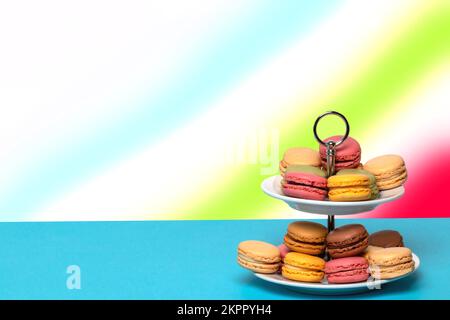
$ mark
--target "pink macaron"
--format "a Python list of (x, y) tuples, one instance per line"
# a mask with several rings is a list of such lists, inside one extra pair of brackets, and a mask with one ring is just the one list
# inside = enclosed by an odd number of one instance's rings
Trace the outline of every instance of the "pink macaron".
[[(358, 142), (354, 139), (349, 136), (343, 143), (336, 147), (335, 167), (337, 171), (343, 169), (356, 168), (360, 165), (361, 157), (361, 148)], [(326, 167), (326, 147), (320, 144), (319, 151), (322, 162), (323, 167)], [(328, 139), (323, 140), (326, 142), (331, 141), (339, 142), (342, 138), (342, 136), (338, 135), (327, 138)]]
[(344, 258), (334, 259), (326, 262), (325, 267), (325, 272), (328, 282), (337, 284), (352, 283), (366, 281), (369, 276), (369, 265), (367, 260), (363, 257), (346, 257)]
[(285, 259), (284, 258), (287, 254), (288, 252), (289, 254), (290, 250), (285, 244), (280, 244), (278, 247), (278, 248), (280, 252), (281, 259)]
[(300, 165), (293, 166), (288, 166), (286, 170), (282, 184), (282, 190), (285, 195), (292, 197), (313, 200), (324, 200), (327, 195), (327, 180), (324, 172), (316, 167)]

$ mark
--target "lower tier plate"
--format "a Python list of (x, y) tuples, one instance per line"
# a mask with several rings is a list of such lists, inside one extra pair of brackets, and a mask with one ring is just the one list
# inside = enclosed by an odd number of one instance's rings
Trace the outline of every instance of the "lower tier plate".
[(396, 278), (384, 280), (377, 280), (370, 277), (367, 281), (363, 282), (347, 284), (328, 284), (325, 278), (321, 283), (311, 283), (294, 281), (284, 278), (279, 274), (263, 274), (255, 273), (255, 276), (265, 281), (273, 283), (291, 290), (303, 293), (321, 295), (341, 295), (352, 294), (376, 290), (383, 289), (383, 286), (390, 283), (409, 276), (419, 269), (420, 263), (419, 257), (413, 253), (413, 259), (415, 263), (415, 267), (413, 271), (409, 273)]

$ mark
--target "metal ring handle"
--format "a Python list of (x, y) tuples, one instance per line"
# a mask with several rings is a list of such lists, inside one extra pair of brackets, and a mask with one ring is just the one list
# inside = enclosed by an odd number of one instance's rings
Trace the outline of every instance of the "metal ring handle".
[(319, 116), (316, 120), (313, 127), (314, 136), (319, 143), (326, 146), (327, 144), (319, 138), (318, 134), (317, 133), (317, 128), (319, 121), (323, 118), (328, 115), (335, 115), (339, 117), (344, 121), (346, 128), (345, 134), (341, 140), (337, 142), (335, 142), (335, 146), (337, 146), (344, 142), (347, 138), (349, 134), (350, 128), (349, 124), (347, 120), (344, 115), (338, 112), (334, 111), (328, 111)]

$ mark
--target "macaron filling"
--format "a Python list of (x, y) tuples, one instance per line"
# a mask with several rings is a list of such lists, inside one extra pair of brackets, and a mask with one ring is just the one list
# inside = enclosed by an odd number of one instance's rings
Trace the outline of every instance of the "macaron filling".
[[(367, 231), (367, 230), (364, 229), (360, 234), (356, 234), (351, 236), (345, 233), (347, 232), (351, 232), (346, 230), (345, 231), (341, 233), (340, 237), (346, 237), (342, 239), (331, 240), (333, 239), (329, 239), (338, 232), (342, 230), (348, 226), (344, 226), (339, 228), (338, 228), (333, 231), (329, 234), (329, 238), (327, 239), (328, 245), (330, 248), (337, 247), (350, 246), (363, 240), (367, 239), (369, 235)], [(352, 225), (348, 225), (349, 227)]]
[(288, 184), (291, 185), (301, 186), (308, 187), (314, 187), (318, 189), (322, 189), (322, 190), (326, 191), (326, 185), (314, 183), (315, 182), (307, 183), (303, 182), (300, 180), (295, 181), (291, 179), (287, 179), (285, 175), (285, 181), (284, 185)]
[(356, 270), (355, 270), (337, 273), (327, 275), (327, 279), (329, 283), (342, 284), (351, 283), (362, 282), (367, 280), (369, 276), (369, 274), (367, 270), (360, 269)]
[(359, 247), (362, 243), (367, 242), (368, 244), (368, 237), (366, 237), (351, 243), (343, 245), (337, 244), (328, 244), (326, 248), (331, 249), (335, 251), (336, 252), (345, 252)]
[(254, 263), (261, 263), (261, 261), (258, 261), (242, 254), (238, 254), (238, 257), (246, 261)]
[(408, 273), (413, 271), (415, 265), (414, 261), (409, 261), (404, 263), (396, 265), (391, 266), (387, 266), (371, 265), (370, 268), (371, 275), (375, 278), (380, 279), (389, 279), (401, 276)]
[(320, 246), (324, 245), (324, 242), (320, 243), (321, 242), (303, 241), (305, 240), (300, 241), (297, 239), (296, 239), (288, 233), (287, 232), (286, 237), (293, 241), (300, 242), (303, 244), (308, 244), (312, 246)]
[(321, 189), (307, 186), (298, 186), (286, 184), (283, 188), (283, 193), (288, 196), (290, 197), (306, 199), (313, 200), (325, 200), (327, 194), (326, 190)]
[[(325, 272), (328, 274), (338, 273), (347, 271), (360, 269), (365, 270), (367, 270), (368, 266), (368, 262), (363, 258), (359, 259), (361, 257), (352, 257), (348, 258), (343, 258), (339, 259), (331, 260), (326, 264), (325, 268)], [(347, 263), (343, 262), (348, 259), (352, 259), (352, 260), (356, 259), (361, 260), (360, 262), (354, 262), (354, 261)]]
[(311, 272), (309, 271), (318, 272), (323, 272), (321, 271), (316, 269), (312, 269), (303, 267), (296, 266), (288, 264), (283, 264), (283, 266), (289, 267), (289, 269), (306, 272)]
[(296, 244), (304, 248), (315, 249), (323, 250), (325, 246), (325, 243), (309, 242), (305, 241), (301, 241), (297, 240), (288, 233), (288, 234), (285, 235), (285, 241), (287, 242), (289, 246), (292, 246)]
[(267, 267), (274, 266), (278, 266), (282, 263), (280, 262), (264, 262), (253, 259), (243, 255), (239, 254), (238, 256), (238, 260), (242, 260), (249, 263), (256, 264), (262, 266), (269, 266)]

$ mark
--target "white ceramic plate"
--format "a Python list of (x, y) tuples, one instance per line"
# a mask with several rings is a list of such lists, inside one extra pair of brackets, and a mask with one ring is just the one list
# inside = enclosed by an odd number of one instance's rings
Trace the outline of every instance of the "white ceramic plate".
[(311, 213), (330, 215), (344, 215), (360, 213), (370, 211), (374, 209), (381, 204), (393, 201), (401, 197), (404, 193), (404, 187), (402, 186), (389, 190), (380, 192), (380, 196), (378, 199), (366, 201), (348, 202), (340, 202), (324, 201), (301, 199), (287, 196), (282, 193), (281, 186), (282, 176), (273, 176), (264, 180), (261, 185), (262, 190), (268, 195), (274, 198), (282, 200), (287, 203), (291, 207), (300, 211)]
[(413, 259), (415, 263), (415, 267), (413, 271), (409, 273), (396, 278), (384, 280), (377, 280), (370, 278), (368, 281), (364, 282), (348, 284), (329, 284), (325, 279), (320, 283), (311, 283), (294, 281), (283, 278), (280, 274), (261, 274), (255, 273), (255, 276), (261, 279), (287, 288), (288, 289), (303, 293), (322, 295), (340, 295), (351, 294), (375, 290), (382, 289), (384, 285), (398, 280), (411, 275), (413, 273), (420, 267), (420, 260), (418, 256), (413, 253)]

